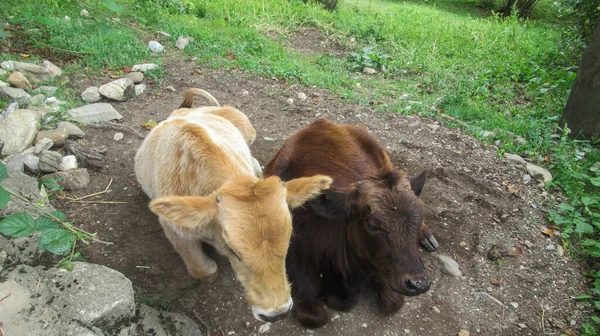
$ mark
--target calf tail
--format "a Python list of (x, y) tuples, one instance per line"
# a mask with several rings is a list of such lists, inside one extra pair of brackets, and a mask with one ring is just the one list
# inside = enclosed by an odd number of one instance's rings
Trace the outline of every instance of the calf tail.
[(209, 93), (201, 89), (194, 88), (190, 88), (185, 91), (184, 95), (184, 99), (182, 103), (179, 108), (192, 108), (196, 95), (202, 96), (208, 100), (213, 106), (222, 107), (219, 103), (216, 98), (215, 98)]

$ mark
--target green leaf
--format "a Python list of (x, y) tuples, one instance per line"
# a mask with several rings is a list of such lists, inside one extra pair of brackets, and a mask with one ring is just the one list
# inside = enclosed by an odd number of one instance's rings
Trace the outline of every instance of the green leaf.
[(574, 211), (575, 209), (574, 207), (567, 203), (560, 203), (559, 205), (559, 209), (561, 209), (563, 211)]
[(594, 199), (592, 197), (584, 196), (582, 197), (581, 198), (581, 202), (586, 206), (588, 206), (594, 202)]
[(96, 24), (96, 27), (100, 33), (107, 34), (109, 34), (112, 30), (111, 26), (103, 22)]
[(110, 0), (103, 0), (102, 3), (103, 6), (116, 13), (119, 14), (123, 12), (125, 8), (122, 6), (121, 6)]
[(35, 16), (31, 18), (32, 21), (49, 26), (55, 25), (59, 22), (57, 20), (51, 17)]
[(7, 178), (8, 176), (7, 168), (5, 164), (4, 163), (0, 161), (0, 182), (1, 182)]
[(58, 268), (62, 268), (67, 270), (68, 271), (73, 271), (74, 267), (74, 265), (71, 261), (67, 259), (63, 259), (62, 262), (61, 260), (57, 266)]
[(12, 237), (23, 237), (31, 235), (35, 231), (36, 225), (35, 221), (29, 214), (25, 213), (17, 213), (6, 218), (0, 222), (0, 233)]
[(2, 208), (7, 205), (10, 200), (10, 194), (4, 189), (0, 187), (0, 208)]
[(589, 178), (590, 182), (595, 186), (600, 186), (600, 177), (595, 177), (597, 178)]
[(58, 185), (58, 181), (62, 181), (63, 177), (57, 177), (55, 178), (44, 178), (40, 179), (40, 182), (43, 186), (52, 191), (62, 191), (63, 187), (59, 184)]
[[(51, 229), (56, 229), (60, 228), (61, 224), (54, 219), (49, 216), (45, 215), (39, 217), (36, 221), (36, 229), (41, 232), (44, 232)], [(64, 213), (56, 211), (57, 212), (52, 212), (51, 215), (57, 218), (62, 221), (66, 221), (66, 216)]]
[(583, 222), (578, 221), (576, 225), (576, 231), (579, 233), (583, 234), (587, 233), (591, 233), (594, 231), (592, 226), (590, 224)]
[(38, 245), (43, 249), (51, 252), (58, 255), (63, 255), (69, 252), (72, 248), (75, 242), (75, 238), (71, 232), (61, 229), (49, 229), (40, 236), (38, 240)]
[(6, 40), (8, 38), (8, 34), (2, 29), (0, 29), (0, 40)]

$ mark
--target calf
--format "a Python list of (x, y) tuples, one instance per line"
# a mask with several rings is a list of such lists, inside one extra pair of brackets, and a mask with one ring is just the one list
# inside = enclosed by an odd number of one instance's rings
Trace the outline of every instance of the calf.
[(233, 107), (204, 107), (192, 109), (195, 94), (203, 95), (217, 105), (216, 99), (200, 89), (190, 89), (185, 92), (185, 98), (181, 108), (172, 112), (169, 118), (155, 127), (145, 139), (135, 158), (135, 174), (142, 188), (151, 199), (150, 208), (157, 215), (167, 237), (184, 261), (190, 276), (201, 279), (216, 280), (217, 264), (202, 251), (201, 242), (209, 243), (220, 253), (227, 256), (239, 280), (245, 289), (247, 300), (255, 317), (260, 320), (273, 322), (286, 316), (293, 305), (285, 270), (285, 261), (292, 229), (290, 209), (297, 208), (331, 185), (331, 178), (319, 175), (282, 182), (279, 177), (259, 178), (260, 168), (252, 157), (248, 145), (255, 140), (255, 130), (246, 116)]
[(317, 198), (308, 202), (307, 206), (293, 211), (293, 233), (286, 263), (295, 303), (293, 314), (302, 325), (311, 328), (322, 327), (328, 320), (328, 316), (322, 304), (322, 300), (333, 309), (347, 311), (356, 304), (360, 287), (370, 279), (374, 278), (385, 314), (398, 311), (404, 303), (405, 297), (426, 293), (431, 283), (426, 277), (418, 246), (419, 237), (432, 248), (437, 247), (437, 242), (423, 223), (421, 206), (418, 198), (426, 179), (426, 172), (410, 180), (405, 173), (393, 167), (388, 156), (376, 138), (361, 127), (346, 125), (336, 125), (325, 119), (319, 119), (290, 137), (265, 169), (265, 176), (279, 176), (283, 181), (319, 173), (330, 176), (335, 180), (330, 189), (325, 191)]

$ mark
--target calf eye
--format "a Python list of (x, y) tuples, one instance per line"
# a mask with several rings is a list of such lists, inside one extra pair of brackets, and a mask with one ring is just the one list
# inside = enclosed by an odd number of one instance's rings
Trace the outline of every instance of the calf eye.
[(367, 224), (367, 228), (369, 231), (376, 232), (386, 233), (387, 232), (382, 229), (374, 225), (369, 224), (368, 226)]
[(231, 247), (227, 245), (228, 250), (241, 262), (242, 262), (242, 259), (235, 253)]

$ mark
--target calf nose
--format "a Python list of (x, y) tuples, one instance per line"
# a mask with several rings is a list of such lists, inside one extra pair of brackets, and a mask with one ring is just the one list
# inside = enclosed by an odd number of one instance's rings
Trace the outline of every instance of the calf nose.
[(423, 277), (418, 277), (420, 278), (407, 278), (405, 281), (404, 286), (406, 290), (410, 296), (422, 294), (426, 292), (427, 292), (430, 287), (431, 283), (428, 279)]
[(267, 322), (275, 322), (285, 318), (288, 316), (291, 310), (291, 309), (287, 311), (279, 314), (278, 315), (268, 316), (261, 314), (259, 316), (261, 319)]

